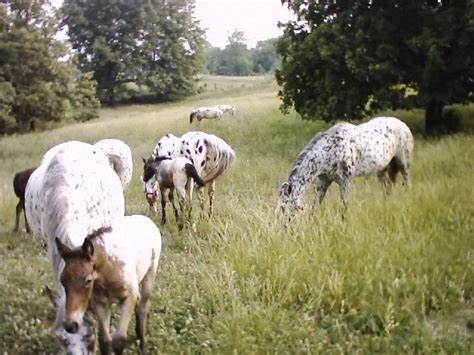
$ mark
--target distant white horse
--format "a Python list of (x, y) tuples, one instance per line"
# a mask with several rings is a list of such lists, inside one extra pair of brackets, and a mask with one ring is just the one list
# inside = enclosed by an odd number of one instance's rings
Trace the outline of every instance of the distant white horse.
[[(156, 211), (156, 194), (159, 186), (161, 196), (162, 218), (162, 223), (166, 224), (166, 192), (169, 190), (168, 196), (173, 208), (175, 216), (178, 222), (178, 226), (181, 231), (184, 225), (184, 214), (185, 204), (188, 208), (189, 218), (191, 218), (192, 204), (192, 191), (194, 182), (201, 187), (205, 185), (191, 161), (184, 157), (169, 158), (169, 157), (152, 156), (147, 160), (143, 158), (144, 166), (144, 176), (143, 174), (144, 190), (151, 210)], [(174, 189), (177, 192), (180, 210), (179, 214), (174, 202), (173, 193)]]
[[(217, 178), (225, 173), (235, 160), (235, 153), (231, 147), (223, 140), (217, 136), (201, 132), (188, 132), (179, 138), (171, 134), (167, 134), (158, 141), (153, 151), (154, 156), (162, 156), (175, 157), (182, 156), (188, 158), (195, 167), (198, 173), (206, 184), (208, 184), (209, 204), (209, 215), (213, 214), (213, 202), (215, 190), (215, 182)], [(204, 196), (202, 188), (198, 188), (198, 195), (202, 210), (204, 210)]]
[(45, 239), (49, 256), (58, 285), (59, 292), (57, 302), (55, 326), (55, 332), (66, 352), (76, 354), (86, 354), (93, 351), (95, 340), (95, 327), (92, 320), (85, 321), (75, 334), (68, 333), (63, 326), (65, 314), (65, 291), (59, 280), (64, 264), (56, 248), (55, 241), (56, 237), (64, 244), (71, 248), (82, 245), (85, 236), (104, 225), (113, 225), (115, 220), (124, 217), (124, 201), (123, 190), (119, 177), (111, 167), (108, 158), (100, 148), (81, 142), (66, 142), (50, 149), (45, 155), (41, 164), (30, 177), (26, 189), (25, 210), (32, 231)]
[[(66, 291), (66, 311), (64, 323), (64, 328), (70, 333), (76, 333), (82, 324), (86, 310), (90, 307), (99, 321), (99, 341), (101, 354), (109, 354), (113, 351), (117, 354), (121, 354), (126, 346), (128, 326), (135, 311), (136, 318), (136, 331), (141, 347), (141, 354), (145, 354), (145, 334), (147, 313), (161, 251), (161, 235), (159, 230), (149, 218), (142, 216), (137, 215), (124, 217), (116, 222), (112, 227), (102, 227), (87, 236), (82, 245), (72, 248), (56, 238), (57, 251), (65, 263), (60, 279)], [(120, 318), (115, 332), (110, 335), (111, 305), (116, 302), (120, 304)]]
[(199, 124), (202, 119), (208, 118), (211, 119), (217, 119), (222, 118), (223, 114), (222, 110), (216, 107), (201, 107), (197, 109), (192, 111), (190, 115), (190, 123), (192, 124), (194, 118), (196, 118)]
[(413, 137), (410, 130), (405, 123), (396, 118), (390, 117), (378, 117), (357, 126), (347, 123), (338, 123), (326, 131), (316, 134), (308, 144), (300, 153), (293, 164), (288, 180), (282, 184), (280, 189), (277, 210), (284, 213), (287, 209), (291, 212), (303, 209), (303, 198), (308, 186), (316, 179), (317, 197), (321, 203), (330, 184), (334, 181), (340, 186), (341, 196), (346, 210), (348, 205), (348, 198), (349, 182), (351, 177), (376, 173), (387, 191), (395, 181), (398, 171), (402, 174), (404, 181), (408, 184), (408, 173), (414, 144)]
[(93, 145), (100, 148), (105, 152), (109, 159), (111, 165), (116, 172), (120, 179), (124, 190), (127, 188), (131, 180), (133, 172), (133, 166), (132, 153), (130, 147), (124, 142), (118, 139), (102, 139)]
[(213, 106), (220, 110), (224, 113), (227, 113), (234, 117), (235, 113), (235, 108), (233, 106), (222, 104), (218, 104), (220, 105)]

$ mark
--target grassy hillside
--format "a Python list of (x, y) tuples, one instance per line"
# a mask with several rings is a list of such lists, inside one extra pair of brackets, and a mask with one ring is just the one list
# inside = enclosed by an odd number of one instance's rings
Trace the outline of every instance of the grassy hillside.
[[(427, 140), (417, 137), (410, 190), (398, 185), (390, 196), (384, 196), (375, 176), (355, 180), (351, 188), (349, 213), (345, 222), (341, 217), (341, 203), (337, 186), (332, 186), (321, 209), (312, 214), (308, 211), (297, 219), (286, 230), (274, 213), (278, 186), (288, 175), (293, 159), (315, 133), (327, 126), (321, 122), (304, 122), (292, 114), (284, 116), (278, 111), (277, 86), (265, 78), (228, 79), (205, 77), (206, 90), (196, 97), (177, 104), (132, 106), (102, 110), (99, 120), (60, 128), (52, 131), (0, 139), (0, 298), (0, 351), (15, 354), (53, 353), (58, 348), (50, 330), (54, 310), (42, 292), (44, 285), (55, 286), (50, 267), (37, 237), (12, 233), (16, 201), (11, 186), (15, 172), (37, 164), (46, 150), (57, 143), (72, 139), (90, 142), (109, 137), (123, 138), (132, 148), (135, 165), (133, 181), (126, 194), (127, 213), (148, 213), (139, 178), (142, 173), (141, 156), (148, 156), (159, 138), (169, 132), (178, 135), (198, 129), (221, 136), (236, 150), (237, 162), (217, 184), (215, 215), (210, 219), (202, 217), (194, 200), (195, 231), (188, 227), (179, 233), (173, 219), (161, 228), (165, 241), (149, 323), (148, 346), (152, 353), (433, 353), (472, 353), (474, 320), (473, 298), (474, 288), (473, 190), (472, 186), (474, 139), (469, 135), (459, 135), (437, 140)], [(236, 117), (202, 122), (200, 127), (189, 125), (189, 112), (196, 106), (229, 103), (237, 108)], [(410, 114), (410, 123), (419, 124), (420, 113), (401, 113), (401, 117)], [(135, 339), (133, 324), (129, 332), (131, 342)]]

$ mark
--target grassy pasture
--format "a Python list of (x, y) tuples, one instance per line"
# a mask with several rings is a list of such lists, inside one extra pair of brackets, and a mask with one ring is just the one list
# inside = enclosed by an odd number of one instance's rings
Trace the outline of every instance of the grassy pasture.
[[(45, 285), (55, 287), (49, 264), (38, 238), (22, 233), (12, 233), (16, 201), (11, 186), (14, 173), (37, 164), (46, 150), (57, 143), (72, 139), (90, 142), (109, 137), (123, 138), (132, 148), (135, 165), (133, 181), (126, 193), (127, 214), (148, 213), (139, 179), (142, 172), (140, 156), (148, 156), (159, 137), (169, 132), (179, 135), (193, 129), (204, 130), (224, 138), (237, 152), (237, 162), (217, 184), (215, 216), (210, 219), (202, 217), (195, 200), (194, 211), (195, 231), (188, 227), (179, 233), (172, 218), (161, 228), (165, 243), (149, 320), (148, 345), (151, 353), (395, 353), (473, 353), (474, 307), (473, 169), (474, 141), (472, 135), (458, 135), (438, 140), (426, 140), (417, 136), (409, 191), (397, 185), (390, 196), (384, 196), (375, 176), (354, 180), (350, 195), (350, 209), (346, 221), (342, 221), (339, 190), (333, 185), (322, 207), (313, 214), (309, 211), (298, 217), (286, 231), (274, 213), (278, 186), (287, 177), (292, 161), (313, 135), (328, 125), (321, 122), (304, 122), (292, 114), (284, 117), (279, 111), (275, 84), (264, 78), (205, 78), (206, 90), (192, 99), (173, 104), (129, 106), (102, 110), (99, 120), (59, 128), (48, 132), (0, 138), (0, 353), (32, 354), (56, 352), (57, 346), (50, 330), (54, 310), (42, 290)], [(189, 113), (194, 107), (225, 103), (236, 106), (236, 116), (218, 121), (204, 120), (199, 128), (189, 125)], [(399, 112), (413, 128), (420, 124), (420, 113)], [(131, 342), (135, 339), (132, 324), (129, 334)], [(309, 204), (313, 196), (312, 190), (308, 195)], [(128, 353), (135, 353), (132, 344)]]

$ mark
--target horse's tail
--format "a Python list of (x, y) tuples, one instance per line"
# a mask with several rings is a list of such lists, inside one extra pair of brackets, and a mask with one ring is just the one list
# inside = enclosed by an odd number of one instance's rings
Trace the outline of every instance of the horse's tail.
[(192, 177), (197, 184), (198, 186), (202, 187), (205, 185), (205, 181), (200, 177), (194, 165), (190, 163), (186, 163), (184, 168), (185, 170), (185, 172), (188, 177)]
[(207, 148), (206, 157), (206, 167), (207, 175), (203, 179), (206, 183), (213, 180), (224, 173), (230, 166), (234, 162), (236, 157), (235, 153), (231, 147), (225, 142), (219, 138), (211, 136), (205, 139), (206, 144)]

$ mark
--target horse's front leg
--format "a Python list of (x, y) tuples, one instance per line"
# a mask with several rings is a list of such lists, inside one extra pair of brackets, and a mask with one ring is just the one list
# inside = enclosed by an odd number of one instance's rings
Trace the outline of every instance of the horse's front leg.
[(343, 214), (343, 219), (345, 219), (345, 216), (348, 208), (349, 198), (349, 188), (350, 184), (349, 182), (349, 178), (345, 177), (343, 178), (342, 178), (337, 181), (339, 185), (341, 198), (343, 202), (344, 207)]
[(317, 209), (317, 207), (321, 205), (324, 199), (328, 189), (332, 182), (332, 180), (331, 180), (325, 176), (318, 176), (316, 180), (316, 195), (313, 202), (312, 208), (313, 212)]
[(120, 303), (120, 317), (117, 328), (115, 332), (112, 337), (112, 347), (115, 354), (122, 354), (127, 344), (127, 333), (129, 324), (133, 315), (137, 299), (137, 297), (131, 293)]
[(146, 354), (145, 340), (147, 317), (149, 309), (149, 299), (153, 291), (155, 281), (156, 271), (153, 267), (150, 267), (146, 274), (141, 283), (140, 298), (135, 308), (136, 322), (136, 335), (140, 342), (140, 350), (142, 355)]
[(211, 217), (213, 213), (213, 204), (215, 192), (215, 180), (213, 180), (209, 183), (208, 187), (209, 205), (209, 217)]
[(112, 354), (112, 338), (110, 332), (110, 325), (111, 313), (110, 304), (106, 303), (93, 302), (92, 308), (95, 315), (96, 315), (99, 325), (99, 346), (101, 354)]
[(165, 224), (166, 222), (166, 193), (165, 189), (160, 189), (161, 193), (161, 199), (162, 217), (162, 224)]

